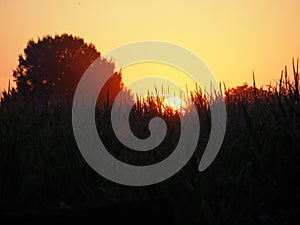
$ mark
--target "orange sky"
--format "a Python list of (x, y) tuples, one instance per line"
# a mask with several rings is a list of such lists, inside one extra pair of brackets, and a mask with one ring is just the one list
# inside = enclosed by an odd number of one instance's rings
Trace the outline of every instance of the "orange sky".
[[(209, 67), (213, 72), (218, 80), (225, 81), (227, 85), (232, 87), (246, 82), (251, 83), (252, 70), (255, 71), (257, 83), (261, 85), (277, 80), (284, 65), (288, 65), (291, 70), (291, 59), (300, 55), (300, 0), (239, 0), (234, 1), (214, 0), (207, 1), (191, 0), (184, 1), (172, 0), (154, 0), (150, 1), (132, 0), (123, 1), (111, 0), (104, 1), (100, 0), (54, 0), (50, 1), (32, 0), (21, 1), (13, 0), (0, 0), (1, 53), (0, 68), (0, 90), (7, 88), (8, 80), (12, 78), (12, 69), (16, 67), (18, 54), (22, 53), (28, 39), (49, 34), (62, 33), (66, 32), (82, 37), (88, 42), (94, 43), (98, 51), (104, 53), (115, 47), (134, 41), (147, 40), (160, 40), (172, 42), (187, 48), (197, 54)], [(138, 69), (124, 69), (124, 79), (125, 83), (138, 75)]]

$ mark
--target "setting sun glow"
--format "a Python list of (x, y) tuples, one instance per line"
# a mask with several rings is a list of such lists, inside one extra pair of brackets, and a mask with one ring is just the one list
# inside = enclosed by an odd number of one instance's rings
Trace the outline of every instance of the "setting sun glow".
[(186, 104), (184, 100), (182, 100), (178, 97), (169, 97), (164, 99), (164, 104), (168, 106), (169, 106), (175, 110), (179, 110), (181, 108), (186, 106)]
[[(96, 47), (102, 54), (118, 46), (135, 41), (148, 40), (160, 40), (175, 43), (190, 50), (200, 57), (210, 68), (218, 80), (226, 83), (227, 87), (234, 87), (245, 82), (252, 83), (252, 72), (254, 69), (257, 85), (267, 85), (271, 82), (276, 82), (284, 66), (288, 64), (288, 71), (291, 72), (291, 59), (300, 55), (300, 30), (296, 28), (300, 22), (300, 16), (298, 12), (300, 1), (295, 0), (285, 1), (258, 0), (248, 1), (225, 1), (221, 0), (201, 1), (192, 0), (188, 1), (146, 1), (130, 0), (125, 2), (114, 0), (109, 1), (101, 0), (86, 0), (79, 3), (75, 1), (39, 1), (35, 0), (21, 1), (11, 0), (13, 1), (0, 1), (0, 13), (1, 38), (0, 47), (2, 55), (0, 62), (0, 91), (7, 88), (9, 79), (13, 86), (12, 70), (16, 68), (18, 57), (22, 52), (28, 40), (49, 35), (67, 33), (82, 37), (85, 41), (94, 43)], [(139, 78), (139, 71), (133, 69), (131, 74), (124, 72), (124, 83), (127, 84), (127, 80)], [(185, 86), (186, 80), (182, 78), (181, 83)], [(174, 74), (172, 78), (181, 79)]]
[(187, 101), (181, 98), (174, 96), (170, 96), (166, 97), (163, 97), (162, 99), (163, 107), (164, 109), (168, 108), (173, 110), (174, 114), (175, 112), (182, 113), (184, 115), (186, 112), (188, 106)]

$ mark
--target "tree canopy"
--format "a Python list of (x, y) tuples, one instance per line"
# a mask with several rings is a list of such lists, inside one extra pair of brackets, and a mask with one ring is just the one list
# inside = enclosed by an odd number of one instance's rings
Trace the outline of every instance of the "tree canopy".
[[(51, 99), (52, 97), (65, 98), (72, 98), (78, 83), (81, 77), (90, 64), (100, 56), (100, 52), (98, 52), (93, 44), (88, 44), (81, 38), (66, 34), (51, 36), (45, 36), (35, 41), (31, 39), (24, 50), (24, 54), (19, 56), (19, 64), (13, 73), (17, 86), (18, 95), (29, 97), (33, 97)], [(110, 99), (114, 97), (121, 89), (123, 85), (120, 72), (114, 72), (115, 67), (113, 62), (104, 58), (101, 58), (104, 64), (111, 70), (113, 75), (107, 82), (105, 88), (103, 88), (100, 94), (109, 94)]]

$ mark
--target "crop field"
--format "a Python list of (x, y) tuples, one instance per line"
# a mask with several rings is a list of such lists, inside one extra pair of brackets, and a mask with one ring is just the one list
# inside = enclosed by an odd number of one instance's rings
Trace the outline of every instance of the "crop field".
[[(212, 225), (223, 224), (300, 224), (300, 105), (298, 64), (293, 64), (294, 73), (290, 75), (283, 71), (278, 83), (266, 89), (255, 87), (255, 79), (251, 87), (245, 84), (234, 88), (227, 88), (225, 84), (220, 84), (227, 110), (227, 124), (225, 137), (220, 151), (212, 165), (202, 172), (198, 172), (198, 165), (208, 140), (211, 125), (208, 98), (215, 98), (213, 93), (206, 93), (200, 88), (190, 93), (191, 101), (196, 106), (201, 124), (201, 131), (196, 151), (184, 168), (166, 181), (153, 185), (141, 187), (126, 186), (114, 183), (97, 174), (85, 161), (79, 151), (74, 138), (72, 126), (72, 102), (65, 100), (62, 96), (51, 102), (39, 99), (28, 99), (18, 96), (17, 91), (11, 88), (2, 94), (0, 109), (0, 211), (7, 214), (22, 213), (29, 214), (55, 210), (64, 210), (69, 211), (94, 207), (115, 205), (148, 200), (165, 199), (170, 203), (177, 224), (208, 224)], [(165, 139), (157, 148), (148, 152), (138, 153), (123, 146), (114, 133), (110, 118), (111, 108), (109, 104), (96, 108), (96, 122), (99, 136), (112, 155), (121, 161), (136, 165), (148, 165), (162, 160), (168, 156), (177, 145), (180, 134), (180, 126), (179, 112), (163, 104), (162, 100), (150, 96), (137, 102), (130, 113), (130, 123), (132, 131), (139, 138), (146, 138), (150, 135), (148, 125), (151, 118), (158, 116), (164, 119), (168, 129)], [(128, 104), (124, 102), (117, 108), (121, 110)]]

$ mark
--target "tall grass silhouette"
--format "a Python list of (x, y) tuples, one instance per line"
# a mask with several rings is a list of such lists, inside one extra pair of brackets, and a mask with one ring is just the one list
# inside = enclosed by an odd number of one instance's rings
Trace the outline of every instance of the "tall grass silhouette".
[[(160, 184), (144, 187), (131, 187), (119, 185), (104, 179), (91, 169), (81, 156), (73, 136), (71, 118), (71, 103), (58, 96), (57, 101), (51, 103), (39, 100), (25, 101), (18, 96), (16, 91), (9, 87), (8, 92), (3, 92), (0, 107), (0, 212), (38, 212), (42, 210), (67, 209), (74, 209), (164, 197), (169, 199), (175, 209), (177, 224), (300, 224), (300, 188), (298, 180), (300, 176), (300, 107), (298, 62), (293, 61), (293, 76), (289, 77), (286, 66), (282, 73), (278, 83), (265, 89), (256, 87), (254, 75), (252, 86), (244, 85), (228, 89), (225, 84), (220, 86), (225, 97), (228, 119), (226, 134), (221, 150), (213, 164), (205, 172), (198, 172), (197, 167), (207, 143), (210, 131), (210, 114), (208, 98), (213, 98), (213, 92), (207, 94), (200, 87), (189, 93), (192, 103), (196, 105), (201, 123), (201, 132), (197, 148), (194, 155), (187, 165), (177, 174)], [(96, 108), (96, 119), (99, 136), (111, 153), (120, 160), (134, 164), (151, 164), (166, 158), (176, 146), (180, 132), (180, 122), (177, 112), (162, 103), (162, 99), (154, 96), (149, 96), (145, 98), (139, 98), (130, 115), (131, 128), (136, 137), (143, 138), (149, 137), (148, 121), (155, 116), (161, 116), (167, 123), (168, 132), (164, 141), (158, 148), (146, 153), (137, 153), (123, 146), (116, 138), (110, 122), (111, 104)], [(122, 111), (130, 97), (119, 106), (118, 110)]]

